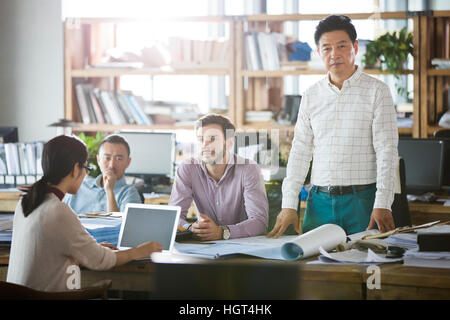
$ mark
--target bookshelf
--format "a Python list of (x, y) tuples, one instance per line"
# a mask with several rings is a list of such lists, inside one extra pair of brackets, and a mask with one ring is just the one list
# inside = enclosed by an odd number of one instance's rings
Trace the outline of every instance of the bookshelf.
[[(117, 45), (117, 29), (120, 24), (155, 23), (154, 19), (150, 20), (146, 19), (111, 18), (69, 18), (64, 21), (64, 42), (65, 104), (64, 111), (65, 119), (71, 120), (76, 123), (72, 128), (72, 132), (94, 132), (98, 131), (107, 132), (124, 129), (155, 130), (192, 129), (192, 126), (186, 125), (133, 123), (128, 121), (121, 123), (109, 121), (93, 121), (85, 120), (81, 114), (81, 108), (78, 104), (76, 86), (80, 83), (87, 84), (97, 89), (113, 92), (120, 90), (121, 77), (138, 75), (151, 77), (157, 81), (156, 77), (189, 75), (220, 76), (228, 76), (231, 83), (234, 75), (233, 64), (233, 35), (230, 18), (209, 16), (211, 17), (183, 17), (171, 19), (162, 19), (156, 23), (178, 22), (194, 23), (199, 22), (229, 24), (230, 37), (221, 43), (220, 52), (216, 48), (217, 44), (211, 42), (209, 51), (211, 59), (218, 56), (216, 52), (227, 55), (228, 59), (222, 59), (225, 63), (215, 63), (215, 61), (192, 61), (188, 63), (180, 63), (158, 67), (147, 66), (136, 68), (126, 68), (110, 66), (106, 67), (96, 67), (96, 63), (105, 51)], [(228, 116), (234, 120), (234, 86), (230, 84), (230, 94), (228, 98)], [(199, 53), (197, 45), (201, 41), (187, 40), (189, 53), (194, 60), (194, 53)], [(105, 107), (101, 106), (100, 110), (105, 111)]]
[[(436, 130), (442, 129), (438, 124), (439, 118), (445, 110), (445, 100), (448, 95), (449, 85), (450, 69), (437, 69), (432, 66), (431, 62), (433, 58), (450, 59), (450, 11), (435, 11), (416, 18), (416, 23), (418, 26), (419, 37), (417, 45), (418, 47), (416, 60), (418, 69), (420, 70), (420, 84), (418, 92), (420, 96), (420, 137), (425, 138), (432, 136)], [(447, 92), (444, 90), (447, 86)]]
[[(282, 125), (274, 121), (246, 122), (246, 112), (253, 110), (267, 110), (273, 105), (281, 110), (284, 97), (284, 77), (289, 76), (316, 75), (326, 75), (326, 70), (302, 69), (252, 70), (246, 69), (245, 44), (246, 31), (269, 31), (284, 33), (284, 22), (292, 21), (320, 20), (328, 14), (289, 14), (275, 15), (259, 14), (246, 16), (229, 16), (185, 17), (163, 20), (167, 21), (193, 23), (201, 22), (227, 24), (229, 29), (227, 65), (195, 64), (177, 65), (158, 68), (147, 67), (136, 69), (110, 68), (91, 68), (89, 62), (93, 54), (93, 40), (97, 39), (106, 32), (110, 34), (112, 43), (116, 42), (114, 33), (120, 23), (148, 22), (144, 19), (104, 18), (71, 18), (64, 21), (65, 51), (65, 118), (76, 122), (76, 126), (71, 129), (76, 132), (113, 131), (123, 129), (138, 129), (163, 130), (192, 129), (192, 126), (162, 124), (148, 125), (131, 124), (87, 123), (77, 120), (77, 102), (75, 96), (75, 82), (80, 81), (91, 82), (95, 86), (102, 87), (105, 80), (113, 84), (108, 90), (119, 90), (121, 76), (140, 75), (155, 77), (192, 75), (215, 76), (227, 76), (229, 81), (228, 116), (235, 123), (238, 130), (259, 130), (275, 128), (289, 132), (294, 131), (294, 126)], [(445, 108), (444, 93), (450, 74), (450, 70), (434, 69), (431, 65), (431, 58), (449, 58), (449, 38), (448, 34), (450, 11), (418, 12), (405, 12), (358, 13), (348, 14), (351, 19), (411, 19), (413, 24), (414, 64), (413, 70), (405, 70), (403, 74), (414, 75), (413, 123), (412, 128), (399, 128), (399, 134), (408, 135), (417, 138), (430, 136), (438, 128), (438, 116)], [(375, 75), (385, 75), (390, 73), (365, 68), (364, 72)], [(104, 49), (101, 42), (96, 48), (99, 52)], [(106, 30), (101, 29), (103, 25), (107, 25)], [(254, 108), (261, 104), (262, 108)]]
[[(246, 112), (249, 110), (259, 109), (256, 104), (263, 102), (262, 111), (272, 107), (273, 102), (278, 110), (282, 109), (283, 97), (283, 77), (288, 76), (315, 75), (326, 75), (326, 70), (303, 69), (291, 70), (252, 70), (246, 69), (245, 35), (252, 31), (275, 32), (283, 33), (284, 29), (283, 24), (288, 21), (295, 21), (318, 20), (325, 18), (329, 14), (292, 14), (274, 15), (260, 14), (247, 17), (236, 22), (237, 53), (236, 80), (236, 114), (237, 126), (246, 129), (253, 129), (257, 130), (262, 129), (275, 128), (284, 129), (288, 131), (293, 131), (295, 126), (282, 126), (273, 121), (269, 122), (250, 123), (246, 121)], [(361, 19), (405, 19), (409, 18), (406, 12), (383, 12), (379, 13), (361, 13), (347, 14), (352, 20)], [(413, 128), (399, 128), (399, 134), (408, 135), (419, 136), (418, 121), (414, 121)], [(391, 73), (380, 71), (377, 69), (365, 69), (364, 72), (375, 75), (387, 75)], [(416, 74), (415, 70), (404, 70), (403, 74)], [(414, 100), (418, 99), (415, 94)], [(419, 81), (415, 78), (415, 82)], [(419, 114), (418, 110), (415, 114)]]

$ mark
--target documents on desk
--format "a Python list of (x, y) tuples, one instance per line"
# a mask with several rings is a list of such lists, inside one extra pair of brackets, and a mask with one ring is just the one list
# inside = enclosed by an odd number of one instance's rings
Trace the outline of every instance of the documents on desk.
[(424, 252), (418, 251), (418, 249), (412, 249), (414, 250), (409, 250), (405, 253), (404, 260), (404, 265), (409, 266), (423, 267), (444, 268), (450, 268), (450, 252), (432, 252), (428, 251)]
[(356, 249), (352, 249), (344, 251), (338, 252), (329, 253), (325, 250), (323, 248), (319, 248), (321, 254), (316, 261), (309, 262), (309, 264), (320, 264), (324, 263), (329, 264), (358, 264), (367, 265), (387, 263), (400, 262), (403, 258), (386, 258), (386, 254), (378, 254), (374, 253), (371, 249), (368, 249), (367, 252)]
[(332, 224), (326, 224), (319, 227), (299, 236), (284, 236), (277, 239), (272, 239), (260, 237), (254, 237), (243, 239), (236, 239), (224, 241), (218, 241), (212, 244), (187, 244), (175, 243), (175, 249), (180, 252), (202, 257), (212, 259), (239, 254), (243, 254), (267, 259), (284, 260), (297, 260), (313, 256), (319, 254), (319, 246), (326, 250), (332, 250), (340, 243), (346, 241), (346, 235), (344, 230), (339, 226)]
[(98, 243), (104, 242), (108, 242), (117, 247), (118, 238), (122, 221), (122, 219), (114, 218), (90, 218), (80, 218), (81, 222), (88, 232), (95, 238)]

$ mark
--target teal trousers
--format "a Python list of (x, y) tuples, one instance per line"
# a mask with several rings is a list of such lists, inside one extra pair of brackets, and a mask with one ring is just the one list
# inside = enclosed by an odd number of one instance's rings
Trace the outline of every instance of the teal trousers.
[(307, 205), (302, 227), (302, 232), (304, 233), (325, 224), (337, 224), (343, 228), (347, 235), (363, 231), (368, 227), (375, 199), (376, 187), (370, 189), (364, 190), (350, 194), (340, 195), (332, 195), (318, 191), (315, 185), (308, 194)]

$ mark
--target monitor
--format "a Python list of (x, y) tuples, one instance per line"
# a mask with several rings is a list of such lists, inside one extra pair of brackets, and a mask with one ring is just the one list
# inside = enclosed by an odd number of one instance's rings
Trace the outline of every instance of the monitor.
[(130, 156), (132, 159), (130, 165), (126, 171), (126, 175), (149, 175), (173, 177), (174, 173), (175, 153), (175, 133), (159, 132), (120, 132), (119, 134), (127, 140), (130, 146), (131, 153)]
[(0, 127), (0, 143), (11, 143), (18, 142), (18, 128), (16, 127)]
[(441, 190), (443, 182), (443, 173), (444, 169), (446, 141), (442, 140), (428, 139), (422, 139), (400, 138), (398, 146), (399, 156), (403, 158), (405, 162), (405, 178), (406, 192), (409, 194), (417, 194)]

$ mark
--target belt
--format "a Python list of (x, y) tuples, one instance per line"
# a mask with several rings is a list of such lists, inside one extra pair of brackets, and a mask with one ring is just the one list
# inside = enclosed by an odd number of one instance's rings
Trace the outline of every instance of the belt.
[(350, 194), (364, 190), (370, 189), (376, 187), (376, 183), (372, 183), (372, 184), (361, 185), (345, 186), (313, 186), (313, 190), (320, 192), (327, 193), (331, 195), (341, 195)]

